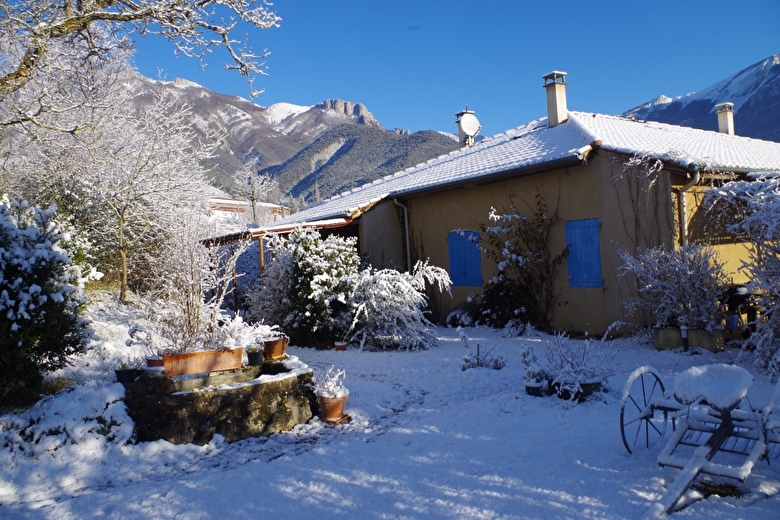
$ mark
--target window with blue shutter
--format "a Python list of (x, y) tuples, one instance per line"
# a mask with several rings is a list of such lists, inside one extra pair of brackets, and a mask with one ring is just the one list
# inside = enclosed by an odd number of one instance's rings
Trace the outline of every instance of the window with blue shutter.
[(598, 218), (565, 221), (566, 242), (568, 247), (568, 255), (567, 259), (569, 280), (569, 287), (603, 287), (603, 281), (601, 271), (599, 232), (600, 226)]
[(482, 280), (481, 257), (479, 247), (479, 232), (472, 230), (460, 230), (449, 233), (447, 239), (449, 252), (450, 268), (449, 273), (454, 286), (482, 286)]

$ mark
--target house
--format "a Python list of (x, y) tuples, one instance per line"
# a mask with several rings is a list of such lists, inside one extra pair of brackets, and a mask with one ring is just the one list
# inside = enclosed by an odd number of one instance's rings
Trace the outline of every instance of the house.
[(359, 236), (358, 248), (376, 268), (397, 267), (408, 269), (418, 260), (428, 258), (432, 264), (448, 269), (454, 283), (452, 298), (447, 295), (432, 295), (431, 304), (435, 319), (441, 319), (473, 293), (479, 293), (496, 268), (474, 244), (463, 238), (463, 230), (478, 238), (480, 224), (488, 222), (489, 209), (507, 207), (510, 192), (532, 205), (537, 191), (551, 209), (557, 207), (561, 224), (552, 230), (550, 251), (570, 250), (556, 282), (567, 305), (555, 308), (551, 323), (557, 329), (602, 334), (614, 321), (637, 321), (627, 315), (622, 303), (636, 292), (630, 280), (620, 274), (619, 250), (633, 251), (653, 246), (677, 247), (693, 240), (713, 243), (735, 282), (740, 282), (739, 262), (746, 252), (745, 246), (723, 238), (700, 208), (705, 190), (724, 181), (744, 176), (747, 172), (780, 171), (780, 144), (736, 136), (730, 103), (717, 105), (720, 133), (566, 109), (566, 73), (556, 71), (543, 77), (547, 100), (548, 116), (475, 143), (471, 138), (478, 128), (473, 117), (467, 117), (468, 128), (460, 131), (462, 148), (329, 199), (275, 223), (275, 228), (262, 228), (252, 234), (288, 230), (298, 223), (327, 223), (328, 232)]

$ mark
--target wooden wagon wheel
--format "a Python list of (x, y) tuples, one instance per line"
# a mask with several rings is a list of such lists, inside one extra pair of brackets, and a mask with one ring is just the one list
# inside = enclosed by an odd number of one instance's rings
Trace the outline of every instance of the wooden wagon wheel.
[(652, 406), (652, 402), (658, 403), (665, 399), (665, 388), (658, 374), (650, 367), (640, 367), (630, 375), (623, 389), (620, 412), (620, 424), (622, 440), (625, 447), (630, 454), (634, 452), (637, 446), (647, 448), (655, 444), (663, 438), (668, 420), (668, 410), (662, 407)]

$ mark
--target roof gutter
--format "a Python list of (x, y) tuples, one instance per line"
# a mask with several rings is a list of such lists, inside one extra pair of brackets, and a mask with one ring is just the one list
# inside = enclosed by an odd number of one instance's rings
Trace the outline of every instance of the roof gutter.
[(403, 209), (404, 220), (405, 242), (405, 252), (407, 268), (407, 272), (412, 273), (411, 262), (410, 235), (410, 230), (408, 213), (409, 211), (408, 206), (398, 201), (395, 197), (392, 202), (397, 206)]

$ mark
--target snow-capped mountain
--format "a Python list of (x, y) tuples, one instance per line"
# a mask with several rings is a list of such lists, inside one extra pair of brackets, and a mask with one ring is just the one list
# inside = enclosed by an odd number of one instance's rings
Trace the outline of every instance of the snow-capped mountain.
[(717, 130), (717, 117), (714, 106), (727, 101), (734, 104), (736, 134), (744, 136), (780, 142), (780, 53), (750, 66), (735, 74), (701, 91), (673, 98), (664, 95), (625, 112), (624, 116), (675, 124), (710, 130)]

